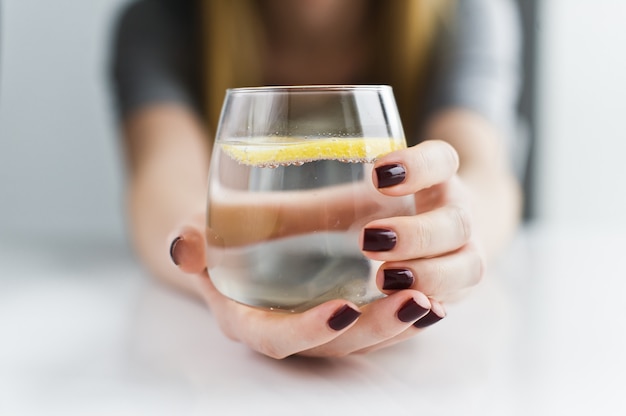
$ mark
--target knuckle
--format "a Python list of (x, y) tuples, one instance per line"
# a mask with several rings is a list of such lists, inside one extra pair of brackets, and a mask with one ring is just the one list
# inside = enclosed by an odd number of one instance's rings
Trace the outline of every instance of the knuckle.
[(422, 272), (420, 276), (421, 283), (420, 288), (427, 296), (436, 296), (444, 293), (446, 284), (449, 278), (450, 272), (448, 263), (444, 261), (436, 261), (426, 260), (422, 262)]
[(465, 208), (457, 205), (451, 210), (452, 220), (455, 227), (459, 232), (459, 236), (462, 241), (465, 242), (469, 241), (472, 235), (472, 219), (469, 211)]
[(422, 252), (426, 251), (431, 244), (433, 239), (432, 230), (432, 226), (429, 221), (425, 218), (421, 219), (423, 220), (418, 221), (416, 225), (414, 242), (413, 243), (414, 249), (421, 253)]
[(434, 295), (441, 294), (445, 293), (446, 289), (446, 284), (449, 280), (450, 276), (449, 264), (446, 262), (438, 262), (432, 266), (432, 270), (433, 278), (432, 280), (433, 284), (432, 290)]
[(395, 334), (392, 329), (393, 328), (389, 328), (389, 325), (385, 325), (381, 320), (374, 320), (371, 324), (370, 328), (370, 332), (374, 338), (382, 340), (386, 339)]
[(415, 158), (416, 165), (418, 169), (420, 176), (425, 177), (429, 176), (432, 169), (431, 163), (428, 154), (429, 153), (421, 149), (417, 152)]
[(278, 348), (276, 344), (267, 338), (263, 337), (259, 341), (254, 349), (255, 349), (262, 354), (274, 359), (281, 360), (287, 357), (292, 354), (287, 353), (279, 348)]

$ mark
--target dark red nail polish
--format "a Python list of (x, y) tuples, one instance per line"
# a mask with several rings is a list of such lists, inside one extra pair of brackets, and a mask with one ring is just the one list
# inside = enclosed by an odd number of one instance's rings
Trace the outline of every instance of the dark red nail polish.
[(176, 249), (179, 242), (182, 241), (182, 237), (178, 236), (172, 242), (170, 248), (170, 256), (174, 264), (177, 266), (179, 265), (179, 261)]
[(413, 284), (415, 280), (413, 275), (411, 271), (407, 269), (386, 269), (383, 271), (384, 277), (383, 286), (383, 290), (401, 290), (410, 288)]
[(385, 188), (393, 186), (401, 183), (405, 180), (406, 176), (406, 171), (403, 165), (397, 164), (391, 164), (378, 167), (375, 169), (378, 183), (378, 188)]
[(370, 228), (372, 229), (364, 229), (363, 250), (368, 251), (373, 251), (377, 252), (382, 251), (389, 251), (395, 247), (397, 240), (395, 232), (385, 229)]
[(414, 299), (410, 299), (404, 303), (402, 307), (398, 310), (397, 315), (398, 319), (403, 322), (411, 322), (423, 317), (428, 314), (429, 310), (423, 307), (416, 303)]
[(330, 328), (336, 331), (342, 330), (348, 326), (356, 320), (361, 314), (361, 312), (352, 308), (348, 305), (344, 305), (344, 306), (340, 308), (332, 315), (328, 321)]
[(444, 318), (439, 316), (431, 310), (423, 317), (414, 323), (413, 326), (420, 329), (425, 328), (436, 323), (442, 319)]

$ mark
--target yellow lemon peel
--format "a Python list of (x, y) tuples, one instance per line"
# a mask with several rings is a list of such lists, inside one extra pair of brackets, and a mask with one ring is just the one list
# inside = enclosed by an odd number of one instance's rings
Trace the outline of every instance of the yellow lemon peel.
[(222, 150), (232, 158), (240, 163), (253, 166), (272, 166), (298, 164), (320, 160), (335, 160), (347, 162), (372, 162), (377, 158), (387, 153), (406, 147), (404, 139), (386, 138), (326, 138), (304, 139), (287, 139), (258, 140), (239, 143), (228, 142), (220, 144)]

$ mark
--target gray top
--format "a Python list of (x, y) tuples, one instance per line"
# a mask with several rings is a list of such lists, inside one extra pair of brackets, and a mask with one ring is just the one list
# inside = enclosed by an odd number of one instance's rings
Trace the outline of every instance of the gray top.
[[(449, 106), (468, 108), (481, 114), (502, 130), (512, 151), (521, 146), (511, 141), (516, 135), (518, 93), (520, 82), (520, 66), (521, 38), (517, 10), (512, 0), (458, 0), (457, 23), (439, 35), (439, 44), (430, 96), (425, 98), (430, 113)], [(139, 0), (124, 9), (117, 22), (113, 54), (113, 84), (119, 112), (122, 119), (134, 110), (145, 105), (160, 102), (177, 102), (197, 110), (201, 104), (199, 94), (201, 90), (197, 46), (197, 28), (192, 1), (160, 0)], [(514, 159), (520, 159), (519, 153)]]

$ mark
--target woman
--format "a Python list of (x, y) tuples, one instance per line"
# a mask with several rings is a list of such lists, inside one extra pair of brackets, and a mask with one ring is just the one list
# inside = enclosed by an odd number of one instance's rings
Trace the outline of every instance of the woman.
[[(129, 7), (120, 18), (117, 34), (113, 76), (123, 123), (129, 170), (128, 196), (131, 231), (138, 255), (155, 276), (205, 300), (225, 334), (270, 357), (281, 358), (294, 354), (313, 356), (337, 356), (374, 350), (409, 338), (445, 316), (444, 303), (459, 298), (482, 278), (484, 265), (510, 237), (520, 218), (521, 195), (506, 152), (515, 118), (517, 79), (517, 21), (512, 5), (506, 0), (401, 0), (386, 3), (372, 0), (213, 0), (182, 4), (172, 1), (142, 0)], [(410, 147), (379, 158), (375, 167), (381, 175), (372, 179), (382, 194), (390, 195), (414, 195), (418, 214), (401, 224), (394, 218), (377, 220), (375, 225), (395, 231), (398, 243), (389, 251), (379, 253), (363, 250), (366, 256), (385, 261), (376, 279), (379, 286), (388, 296), (360, 308), (339, 298), (300, 314), (281, 314), (246, 307), (221, 296), (208, 279), (203, 251), (207, 178), (212, 131), (215, 127), (225, 88), (256, 85), (321, 84), (363, 84), (392, 84)], [(395, 174), (387, 176), (392, 165)]]

